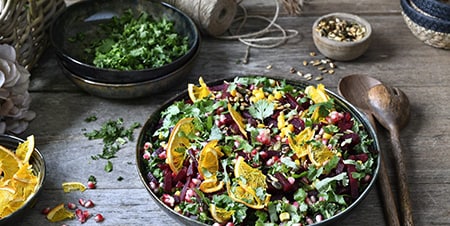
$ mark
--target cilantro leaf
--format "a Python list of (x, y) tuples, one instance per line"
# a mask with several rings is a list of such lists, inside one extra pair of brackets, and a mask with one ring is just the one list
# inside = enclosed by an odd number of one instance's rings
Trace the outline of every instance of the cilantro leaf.
[(254, 117), (261, 120), (262, 121), (266, 118), (272, 115), (274, 110), (274, 104), (268, 101), (268, 100), (262, 99), (264, 100), (259, 100), (255, 103), (249, 107), (249, 113)]

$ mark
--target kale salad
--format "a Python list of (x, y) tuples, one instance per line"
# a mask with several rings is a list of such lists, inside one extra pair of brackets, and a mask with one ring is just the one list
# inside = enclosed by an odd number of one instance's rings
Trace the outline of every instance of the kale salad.
[(323, 84), (299, 86), (281, 79), (256, 76), (248, 76), (208, 86), (200, 76), (199, 85), (189, 84), (186, 98), (174, 101), (162, 110), (153, 128), (143, 132), (146, 136), (141, 145), (138, 158), (142, 163), (148, 189), (168, 208), (186, 217), (204, 224), (215, 225), (309, 225), (324, 221), (344, 211), (358, 200), (373, 182), (377, 172), (379, 153), (373, 136), (361, 120), (328, 93)]

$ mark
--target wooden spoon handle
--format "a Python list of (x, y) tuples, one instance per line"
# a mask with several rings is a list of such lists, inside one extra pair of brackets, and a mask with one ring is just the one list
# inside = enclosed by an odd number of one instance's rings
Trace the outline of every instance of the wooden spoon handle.
[(381, 162), (380, 166), (379, 171), (378, 185), (381, 190), (381, 194), (384, 205), (384, 211), (387, 219), (386, 219), (389, 226), (400, 226), (399, 217), (397, 207), (394, 196), (393, 197), (392, 189), (390, 185), (390, 181), (387, 173), (385, 161), (383, 155), (381, 155)]
[(391, 129), (390, 133), (391, 135), (391, 140), (393, 148), (393, 154), (396, 162), (397, 170), (397, 175), (398, 179), (400, 204), (402, 212), (403, 218), (403, 225), (408, 226), (414, 226), (413, 220), (411, 203), (407, 180), (406, 169), (403, 158), (402, 148), (400, 142), (398, 129)]

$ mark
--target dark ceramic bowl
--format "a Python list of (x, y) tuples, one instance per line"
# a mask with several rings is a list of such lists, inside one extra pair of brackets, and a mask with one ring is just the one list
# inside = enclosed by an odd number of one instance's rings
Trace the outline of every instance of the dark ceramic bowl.
[[(171, 105), (175, 102), (181, 100), (189, 99), (187, 89), (181, 93), (169, 100), (154, 112), (150, 116), (142, 128), (137, 141), (136, 154), (137, 170), (141, 181), (155, 203), (166, 213), (171, 217), (179, 222), (183, 225), (204, 226), (208, 225), (187, 217), (175, 211), (162, 202), (151, 188), (149, 179), (146, 171), (147, 167), (144, 162), (142, 157), (144, 153), (143, 146), (152, 137), (160, 122), (161, 112)], [(328, 90), (326, 90), (329, 96), (335, 99), (335, 103), (344, 110), (351, 113), (351, 115), (359, 121), (366, 128), (369, 137), (373, 139), (372, 149), (380, 151), (380, 147), (375, 130), (374, 129), (365, 115), (342, 97)], [(365, 189), (353, 203), (344, 210), (334, 216), (313, 225), (318, 226), (333, 225), (347, 217), (365, 198), (375, 185), (375, 181), (377, 180), (380, 163), (380, 155), (383, 153), (380, 153), (376, 159), (376, 165), (372, 173), (373, 177)], [(286, 80), (288, 81), (286, 83), (303, 89), (310, 84), (303, 82)], [(220, 80), (206, 84), (210, 86), (223, 84), (224, 80)], [(272, 77), (275, 79), (283, 80), (284, 79)], [(233, 81), (233, 79), (229, 79), (225, 81)]]
[[(121, 84), (141, 82), (163, 77), (177, 70), (190, 60), (195, 53), (200, 41), (198, 29), (193, 21), (184, 13), (169, 4), (144, 0), (97, 0), (93, 1), (85, 0), (68, 6), (65, 10), (59, 17), (55, 19), (51, 27), (50, 36), (51, 43), (55, 49), (58, 59), (62, 65), (82, 78), (97, 82)], [(151, 68), (140, 70), (121, 70), (101, 68), (94, 66), (93, 62), (94, 54), (88, 55), (84, 50), (83, 46), (87, 45), (93, 40), (103, 39), (98, 35), (100, 28), (99, 24), (106, 22), (115, 16), (120, 16), (130, 8), (137, 15), (145, 12), (156, 19), (164, 18), (174, 22), (174, 26), (177, 33), (184, 37), (188, 38), (189, 49), (187, 53), (168, 64), (155, 68)], [(84, 35), (82, 43), (71, 41), (71, 38), (75, 37), (80, 34)]]
[(450, 4), (440, 0), (411, 0), (411, 3), (421, 10), (425, 13), (430, 15), (431, 16), (439, 18), (445, 20), (450, 21)]
[[(415, 5), (418, 1), (404, 0), (400, 0), (400, 6), (401, 4), (403, 18), (406, 24), (415, 37), (426, 44), (437, 48), (450, 49), (450, 20), (439, 17), (433, 16), (422, 10)], [(424, 2), (438, 2), (435, 0), (425, 1), (424, 0), (423, 4), (427, 4)]]
[[(21, 207), (17, 210), (11, 214), (4, 218), (0, 219), (0, 225), (3, 226), (14, 225), (22, 221), (24, 217), (26, 217), (28, 211), (32, 208), (41, 192), (42, 192), (43, 186), (46, 176), (46, 168), (44, 158), (40, 152), (36, 147), (32, 154), (29, 162), (32, 166), (34, 172), (40, 174), (40, 178), (39, 178), (37, 187), (36, 192), (29, 197), (27, 202)], [(19, 144), (24, 142), (24, 140), (20, 138), (14, 136), (6, 135), (0, 135), (0, 145), (1, 145), (11, 150), (15, 150)]]
[(129, 99), (142, 97), (161, 92), (168, 89), (182, 84), (182, 82), (190, 72), (192, 68), (200, 50), (198, 46), (195, 50), (194, 54), (186, 63), (175, 70), (165, 75), (149, 80), (139, 82), (125, 83), (120, 84), (112, 83), (99, 82), (82, 77), (77, 74), (66, 67), (62, 66), (63, 71), (67, 78), (73, 82), (78, 87), (86, 92), (96, 96), (111, 99)]

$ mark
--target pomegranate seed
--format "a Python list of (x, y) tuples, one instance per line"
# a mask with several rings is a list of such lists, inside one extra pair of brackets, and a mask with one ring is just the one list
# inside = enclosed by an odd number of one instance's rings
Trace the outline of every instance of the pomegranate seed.
[(87, 183), (87, 187), (90, 189), (95, 189), (96, 187), (96, 183), (92, 181), (88, 181)]
[(41, 213), (45, 215), (46, 215), (50, 212), (51, 208), (49, 207), (45, 207), (47, 208), (42, 209)]
[(268, 153), (266, 151), (262, 151), (259, 153), (261, 157), (262, 158), (264, 159), (268, 157)]
[(164, 151), (159, 154), (158, 155), (159, 158), (162, 159), (166, 159), (167, 157), (166, 152)]
[(163, 194), (162, 199), (163, 203), (164, 203), (169, 206), (172, 207), (174, 206), (175, 202), (175, 201), (174, 197), (171, 196), (167, 194)]
[(96, 214), (94, 218), (94, 219), (96, 222), (100, 222), (104, 221), (104, 218), (102, 214)]
[(85, 204), (85, 200), (81, 198), (78, 200), (78, 201), (81, 206), (84, 206)]
[(79, 222), (80, 221), (82, 223), (86, 222), (87, 218), (84, 214), (82, 210), (80, 209), (76, 209), (75, 212), (75, 214)]
[(87, 219), (91, 216), (88, 210), (84, 210), (83, 212), (83, 216)]
[(77, 206), (75, 203), (69, 202), (68, 204), (67, 202), (67, 207), (72, 210), (74, 210), (78, 207)]
[(152, 144), (150, 142), (146, 142), (144, 145), (144, 149), (147, 150), (152, 147)]
[(95, 206), (94, 202), (91, 200), (87, 200), (84, 204), (83, 206), (86, 208), (91, 208)]
[(145, 160), (149, 160), (151, 156), (151, 154), (147, 151), (145, 151), (143, 155), (143, 157)]

